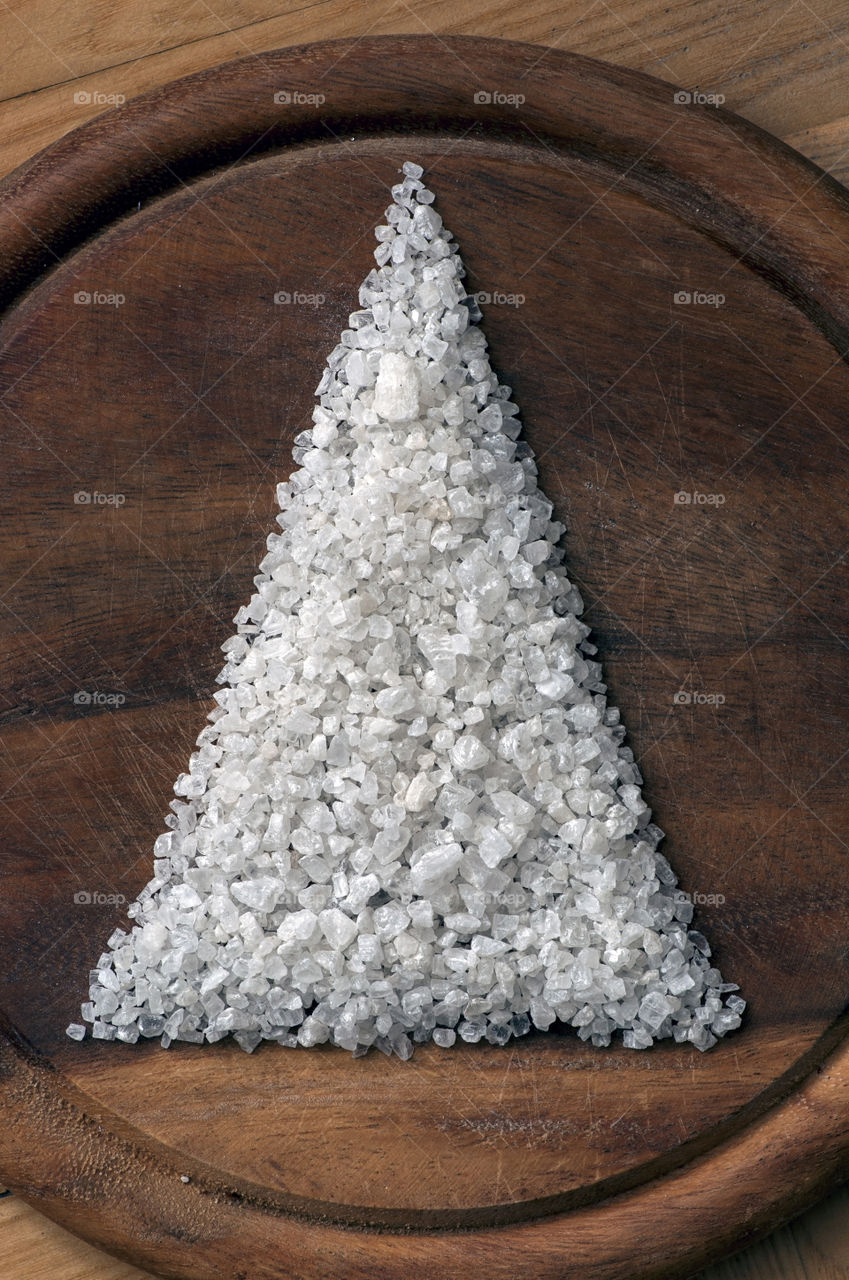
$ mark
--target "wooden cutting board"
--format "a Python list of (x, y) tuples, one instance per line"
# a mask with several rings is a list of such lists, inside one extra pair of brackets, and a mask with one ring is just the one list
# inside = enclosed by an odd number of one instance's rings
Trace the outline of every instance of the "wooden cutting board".
[[(677, 101), (670, 85), (562, 52), (484, 39), (387, 37), (277, 51), (208, 71), (110, 111), (37, 156), (3, 184), (0, 217), (0, 417), (2, 421), (3, 829), (0, 964), (1, 1179), (79, 1235), (166, 1276), (227, 1278), (625, 1278), (680, 1275), (767, 1230), (849, 1173), (849, 1051), (843, 1014), (849, 993), (849, 801), (849, 503), (849, 202), (842, 188), (786, 147), (710, 102)], [(323, 1049), (124, 1046), (65, 1038), (104, 942), (152, 871), (152, 843), (208, 709), (235, 610), (249, 598), (295, 433), (309, 424), (315, 384), (372, 261), (373, 236), (401, 162), (419, 160), (468, 266), (470, 288), (491, 295), (483, 318), (496, 370), (514, 389), (546, 489), (568, 526), (567, 555), (671, 858), (724, 973), (750, 1001), (743, 1028), (707, 1054), (669, 1043), (645, 1052), (587, 1047), (567, 1028), (496, 1046), (420, 1047), (410, 1063)]]

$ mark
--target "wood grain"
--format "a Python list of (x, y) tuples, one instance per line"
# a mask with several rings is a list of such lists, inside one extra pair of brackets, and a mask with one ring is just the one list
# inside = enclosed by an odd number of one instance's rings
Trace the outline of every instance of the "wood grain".
[[(762, 1241), (698, 1273), (697, 1280), (849, 1280), (849, 1248), (846, 1237), (846, 1219), (849, 1212), (849, 1188), (844, 1188)], [(120, 1261), (76, 1237), (14, 1196), (0, 1202), (0, 1222), (7, 1272), (11, 1280), (147, 1280), (154, 1274)]]
[(651, 0), (621, 0), (617, 4), (534, 0), (520, 7), (506, 2), (429, 0), (411, 6), (404, 0), (331, 0), (306, 4), (252, 3), (203, 4), (176, 9), (146, 0), (129, 5), (99, 4), (96, 22), (86, 0), (63, 5), (31, 1), (0, 7), (0, 39), (12, 52), (5, 62), (0, 97), (0, 177), (67, 131), (105, 109), (96, 99), (76, 103), (75, 94), (132, 96), (226, 60), (312, 40), (368, 34), (461, 34), (494, 36), (575, 51), (646, 72), (682, 87), (724, 94), (727, 107), (798, 146), (803, 153), (844, 181), (849, 173), (849, 136), (833, 145), (831, 124), (849, 116), (849, 78), (845, 73), (849, 43), (849, 9), (843, 0), (758, 0), (729, 9), (724, 0), (682, 0), (670, 7)]
[[(173, 768), (174, 760), (178, 758), (182, 758), (187, 745), (188, 739), (192, 739), (194, 731), (183, 734), (186, 736), (186, 742), (180, 741), (175, 741), (172, 750), (172, 755), (166, 755), (164, 760), (160, 759), (160, 763), (156, 763), (154, 757), (156, 753), (156, 749), (154, 745), (159, 743), (163, 737), (169, 733), (179, 733), (179, 723), (186, 729), (186, 722), (183, 721), (184, 711), (179, 705), (179, 703), (175, 703), (175, 709), (180, 715), (172, 721), (165, 721), (161, 715), (161, 708), (155, 708), (151, 710), (151, 716), (150, 721), (146, 723), (142, 721), (133, 722), (136, 726), (136, 732), (140, 733), (141, 740), (145, 742), (147, 751), (149, 751), (152, 768), (157, 769), (161, 769), (161, 775), (158, 784), (162, 782), (164, 777), (169, 779), (163, 784), (168, 788), (170, 780), (169, 773), (173, 777), (173, 772), (179, 772), (179, 765), (176, 771)], [(579, 511), (580, 519), (575, 521), (575, 524), (580, 526), (587, 530), (595, 530), (586, 535), (589, 544), (598, 539), (603, 533), (605, 529), (609, 537), (612, 533), (612, 528), (616, 523), (616, 518), (610, 516), (610, 513), (601, 511), (602, 498), (597, 495), (598, 501), (598, 507), (594, 509), (594, 521), (592, 507), (585, 507)], [(613, 642), (611, 649), (610, 658), (615, 659), (617, 654), (617, 650), (619, 650), (620, 657), (624, 658), (626, 665), (623, 669), (627, 670), (627, 642), (626, 629), (629, 622), (625, 621), (625, 626), (620, 628), (619, 632), (616, 631), (615, 620), (609, 616), (603, 618), (603, 621), (598, 623), (600, 632), (603, 627), (607, 635), (613, 636)], [(194, 650), (190, 653), (185, 647), (191, 644), (191, 637), (181, 633), (178, 637), (178, 644), (183, 644), (183, 650), (177, 650), (178, 658), (181, 654), (184, 659), (188, 658), (192, 662), (204, 662), (204, 658), (208, 662), (214, 652), (214, 644), (210, 643), (209, 634), (205, 637), (204, 641), (205, 651), (203, 655)], [(97, 748), (96, 743), (91, 740), (83, 741), (84, 740), (74, 741), (72, 737), (69, 742), (68, 747), (72, 760), (74, 755), (78, 756), (82, 753), (87, 753), (91, 755), (93, 749), (97, 755)], [(821, 333), (827, 342), (831, 342), (833, 347), (836, 340), (840, 339), (841, 330), (839, 325), (828, 325), (824, 319), (822, 323)], [(69, 661), (73, 653), (77, 652), (79, 644), (85, 632), (81, 632), (79, 636), (74, 632), (69, 632), (65, 638), (68, 644), (67, 654), (65, 654), (65, 660)], [(190, 242), (191, 237), (187, 237), (184, 241), (179, 242), (179, 251), (178, 256), (183, 255), (181, 258), (181, 265), (191, 265), (192, 257), (192, 245)], [(656, 238), (656, 230), (645, 227), (637, 223), (630, 223), (637, 226), (640, 234), (640, 238), (648, 237), (648, 242), (657, 252), (657, 247), (659, 242)], [(179, 516), (176, 523), (172, 530), (172, 537), (178, 540), (177, 546), (182, 540), (185, 544), (188, 537), (188, 529), (179, 524)], [(595, 447), (595, 442), (588, 442), (588, 452), (586, 452), (586, 462), (593, 463), (596, 467), (601, 460), (601, 456)], [(630, 220), (635, 218), (636, 214), (636, 206), (628, 204), (626, 200), (624, 205), (616, 205), (616, 210), (620, 217), (624, 214)], [(604, 586), (608, 586), (613, 579), (613, 573), (615, 573), (615, 561), (612, 565), (607, 567), (610, 572), (607, 581), (599, 581), (595, 582), (595, 590), (597, 590), (599, 600), (601, 600)], [(805, 368), (804, 361), (799, 366), (799, 388), (802, 387), (803, 382), (812, 376), (814, 370), (812, 365)], [(257, 517), (250, 530), (246, 530), (246, 540), (254, 539), (254, 545), (261, 528), (261, 518)], [(503, 345), (502, 349), (507, 353), (507, 358), (510, 358), (510, 339), (511, 335), (507, 331), (507, 325), (503, 326), (501, 341), (502, 340)], [(110, 728), (102, 745), (100, 750), (105, 752), (114, 747), (114, 732)], [(588, 547), (581, 549), (581, 554), (585, 554), (586, 567), (584, 571), (588, 577), (588, 582), (590, 569), (589, 563), (593, 555), (593, 550), (592, 545), (588, 545)], [(110, 342), (113, 337), (110, 330), (105, 330), (100, 335), (100, 339), (95, 335), (97, 346), (91, 350), (94, 352), (100, 351), (101, 347), (100, 344), (104, 342), (104, 338)], [(206, 616), (210, 618), (214, 618), (219, 621), (228, 614), (219, 613), (219, 601), (215, 600), (215, 608), (206, 610)], [(186, 1091), (187, 1105), (193, 1091), (195, 1091), (197, 1079), (190, 1075), (186, 1080)], [(532, 375), (528, 383), (530, 401), (534, 403), (534, 399), (539, 399), (539, 386), (534, 384)], [(662, 1084), (656, 1080), (658, 1087), (658, 1098), (666, 1097), (671, 1088), (675, 1088), (670, 1081)], [(239, 597), (238, 590), (243, 588), (241, 582), (235, 582), (232, 584), (227, 583), (227, 589), (232, 597), (238, 601)], [(102, 548), (100, 544), (95, 542), (88, 552), (93, 558), (91, 562), (92, 564), (97, 562), (97, 557), (101, 556), (102, 552)], [(557, 469), (553, 462), (549, 464), (549, 480), (554, 487), (558, 482)], [(818, 402), (816, 408), (812, 411), (830, 413), (829, 402), (829, 396), (826, 396), (822, 403)], [(780, 791), (776, 791), (776, 804), (772, 814), (767, 814), (767, 817), (774, 817), (778, 819), (781, 812), (780, 795)], [(234, 319), (233, 315), (227, 312), (227, 306), (224, 302), (223, 313), (224, 325), (233, 324)], [(634, 675), (634, 670), (633, 663), (631, 663), (631, 673), (627, 678), (626, 682), (632, 680), (635, 682), (643, 679), (643, 674), (641, 671), (638, 676)], [(205, 681), (198, 677), (197, 687), (191, 691), (191, 696), (197, 696), (201, 694), (202, 687)], [(764, 912), (764, 929), (768, 921), (774, 925), (776, 920), (770, 919), (771, 908), (767, 908)], [(85, 774), (74, 773), (78, 787), (85, 785)], [(184, 583), (186, 580), (186, 573), (188, 572), (186, 564), (182, 564), (179, 568), (179, 575)], [(610, 227), (606, 227), (599, 234), (602, 238), (602, 243), (610, 238)], [(585, 299), (583, 304), (588, 311), (592, 311), (593, 303), (599, 300), (593, 300), (589, 297)], [(134, 1105), (138, 1106), (142, 1102), (150, 1096), (150, 1091), (146, 1091), (141, 1097), (136, 1098)], [(260, 468), (256, 475), (256, 480), (260, 481), (265, 472), (265, 467), (270, 466), (267, 460), (265, 466)], [(784, 371), (784, 379), (790, 379), (790, 385), (793, 385), (794, 371)], [(324, 333), (326, 328), (328, 333), (333, 324), (327, 324), (322, 329), (319, 325), (319, 332), (322, 338), (328, 336)], [(241, 332), (236, 340), (238, 346), (239, 342), (245, 344), (245, 338), (251, 335)], [(22, 547), (22, 558), (20, 558), (20, 567), (23, 567), (27, 560), (27, 552)], [(259, 412), (263, 411), (263, 407), (258, 403), (251, 402), (251, 407), (255, 412)], [(800, 343), (808, 339), (804, 329), (799, 329), (799, 335)], [(815, 894), (812, 903), (812, 910), (816, 905), (816, 909), (821, 910), (821, 901), (816, 901), (816, 896)], [(251, 565), (249, 562), (245, 568), (245, 581), (250, 577)], [(762, 1089), (763, 1079), (754, 1080), (754, 1077), (749, 1083), (750, 1088), (754, 1082)], [(141, 1116), (146, 1124), (154, 1125), (154, 1120), (149, 1116)], [(300, 352), (295, 352), (292, 358), (295, 363), (303, 358)], [(460, 153), (463, 158), (469, 161), (469, 157), (474, 155), (474, 152), (461, 152)], [(45, 389), (50, 383), (50, 378), (49, 371), (45, 370)], [(571, 493), (563, 493), (563, 500), (570, 503), (572, 499)], [(785, 315), (780, 315), (779, 327), (785, 324), (788, 319)], [(638, 709), (634, 708), (634, 723), (639, 723), (639, 714)], [(247, 1168), (244, 1172), (252, 1176), (256, 1176), (256, 1169)], [(341, 315), (347, 306), (340, 297), (339, 299), (339, 307), (341, 307)], [(218, 518), (213, 512), (213, 531), (223, 523), (214, 524)], [(15, 746), (15, 750), (22, 750), (26, 751), (26, 746), (23, 747), (19, 740)], [(79, 367), (76, 360), (74, 361), (73, 370), (78, 377), (79, 371)], [(119, 819), (124, 821), (128, 811), (124, 804), (123, 812)], [(222, 252), (222, 244), (220, 241), (215, 244), (215, 251)], [(745, 297), (743, 301), (749, 305), (754, 305), (754, 299)], [(128, 396), (122, 396), (122, 408), (127, 407)], [(546, 440), (543, 435), (540, 441), (542, 449), (547, 448)], [(757, 614), (748, 621), (764, 621), (764, 617), (758, 617)], [(642, 264), (643, 278), (639, 280), (641, 285), (645, 284), (644, 274), (646, 265)], [(120, 730), (125, 731), (129, 722), (125, 720), (120, 726)], [(693, 262), (698, 262), (699, 269), (703, 269), (704, 262), (694, 258)], [(841, 817), (836, 808), (834, 814), (829, 815), (837, 820)], [(255, 1091), (256, 1080), (254, 1080), (254, 1088), (247, 1090), (246, 1097)], [(203, 466), (205, 461), (199, 458), (192, 460), (196, 466), (199, 461)], [(40, 429), (42, 425), (49, 425), (49, 421), (43, 424), (39, 421), (36, 425), (36, 430)], [(212, 1132), (206, 1136), (212, 1141), (215, 1137), (214, 1127)], [(779, 561), (772, 561), (773, 568), (781, 568)], [(244, 272), (246, 268), (245, 262), (239, 262), (239, 267)], [(204, 228), (204, 236), (209, 240), (209, 228)], [(191, 603), (191, 593), (186, 593), (186, 603)], [(528, 1174), (528, 1166), (525, 1166), (525, 1174), (521, 1176), (531, 1176), (532, 1179), (534, 1174)], [(830, 801), (826, 801), (827, 804), (836, 804), (836, 795)], [(82, 350), (81, 360), (86, 360), (85, 347)], [(809, 530), (805, 531), (805, 537), (808, 541), (805, 545), (809, 545)], [(109, 1097), (109, 1105), (114, 1105), (115, 1097)], [(631, 1151), (631, 1155), (639, 1159), (639, 1152)], [(204, 617), (204, 610), (199, 613), (195, 613), (195, 617)], [(371, 1187), (370, 1192), (374, 1197), (376, 1193), (376, 1187)], [(246, 393), (243, 387), (239, 389), (239, 397)], [(708, 329), (709, 337), (716, 338), (711, 329)], [(40, 338), (44, 339), (45, 334), (44, 330), (40, 330)], [(485, 262), (481, 262), (481, 273), (485, 270)], [(747, 1085), (743, 1084), (743, 1093), (740, 1093), (740, 1098), (744, 1096), (745, 1089)], [(840, 914), (840, 904), (836, 904), (835, 910)], [(65, 365), (65, 376), (68, 376), (70, 370)], [(352, 203), (356, 205), (360, 203), (360, 196)], [(704, 330), (698, 334), (698, 338), (704, 338)], [(635, 623), (637, 617), (635, 616), (629, 619), (631, 623)], [(465, 237), (461, 235), (461, 244), (466, 244)], [(375, 156), (380, 156), (380, 149), (376, 148)], [(221, 204), (218, 208), (219, 214), (225, 206)], [(163, 581), (158, 586), (159, 591), (163, 590)], [(448, 224), (455, 224), (458, 219), (454, 218)], [(224, 453), (219, 453), (219, 462), (224, 457)], [(642, 500), (644, 507), (647, 502), (644, 494)], [(261, 274), (257, 268), (257, 279), (261, 279)], [(816, 1037), (816, 1030), (812, 1029), (811, 1036)], [(775, 1062), (775, 1053), (771, 1052), (771, 1059)], [(141, 800), (150, 800), (152, 796), (148, 795)], [(362, 1098), (359, 1098), (359, 1106), (357, 1110), (362, 1106)], [(467, 259), (474, 256), (470, 251), (467, 255)], [(369, 216), (365, 223), (375, 220)], [(816, 828), (816, 822), (811, 826), (812, 832)], [(310, 339), (312, 346), (315, 346), (315, 339)], [(835, 416), (833, 429), (838, 424)], [(173, 352), (168, 353), (169, 358), (175, 356)], [(643, 625), (644, 619), (644, 614), (640, 621), (640, 625)], [(211, 249), (207, 243), (207, 252), (211, 253)], [(561, 262), (561, 266), (568, 266), (567, 262)], [(513, 348), (513, 355), (517, 356), (516, 348)], [(176, 405), (174, 410), (179, 410), (182, 406)], [(142, 856), (146, 856), (143, 853), (142, 844), (138, 845), (142, 851)], [(460, 229), (456, 224), (454, 228), (460, 233)], [(123, 1085), (118, 1085), (118, 1093), (123, 1087)], [(67, 724), (61, 724), (61, 728), (67, 728)], [(589, 248), (591, 256), (592, 254), (592, 243)], [(634, 458), (629, 457), (629, 462), (634, 462)], [(168, 1084), (168, 1080), (163, 1079), (163, 1084)], [(184, 497), (182, 490), (176, 491)], [(567, 198), (564, 191), (561, 198)], [(322, 1194), (327, 1194), (327, 1188), (321, 1193)], [(481, 274), (481, 278), (485, 280), (485, 274)], [(544, 298), (544, 292), (540, 288), (540, 292)], [(18, 411), (23, 404), (18, 403)], [(197, 584), (195, 584), (195, 594), (197, 594)], [(626, 724), (631, 722), (626, 716)], [(766, 390), (766, 384), (765, 382), (762, 391)], [(32, 559), (31, 553), (29, 553), (28, 560)], [(206, 572), (209, 573), (209, 566), (206, 566)], [(521, 364), (521, 360), (516, 360), (517, 364)], [(77, 821), (83, 819), (77, 815)], [(465, 1116), (465, 1121), (469, 1120), (469, 1116)], [(222, 302), (222, 298), (219, 297), (217, 301)], [(552, 497), (554, 497), (554, 490), (552, 487)], [(670, 804), (672, 799), (672, 795), (670, 791)], [(611, 1095), (617, 1092), (614, 1088)], [(365, 191), (361, 196), (365, 199)], [(548, 374), (551, 374), (552, 370), (548, 369)], [(44, 748), (44, 740), (40, 744)], [(332, 321), (335, 324), (338, 317)], [(146, 493), (151, 491), (146, 487)], [(818, 354), (812, 358), (817, 359)], [(669, 656), (665, 651), (667, 660)], [(261, 453), (256, 455), (261, 458)], [(814, 548), (815, 553), (819, 548)], [(222, 604), (222, 607), (227, 607), (227, 605)], [(620, 699), (623, 704), (625, 699)], [(100, 261), (106, 261), (101, 257)], [(277, 467), (277, 461), (273, 464)], [(721, 655), (721, 657), (727, 657), (727, 655)], [(623, 444), (620, 439), (619, 445)], [(338, 1187), (335, 1192), (338, 1194)], [(174, 214), (176, 219), (178, 214)], [(308, 348), (310, 343), (306, 343)], [(780, 762), (776, 759), (776, 764)], [(824, 812), (820, 808), (820, 813)], [(66, 813), (64, 817), (69, 817)], [(328, 1096), (333, 1096), (333, 1094), (328, 1094)], [(489, 268), (492, 269), (492, 263)], [(218, 441), (215, 446), (218, 447)], [(29, 757), (26, 762), (29, 763)], [(837, 937), (837, 933), (835, 933), (835, 938)], [(498, 329), (497, 323), (495, 328)], [(153, 745), (154, 749), (150, 750)], [(356, 276), (356, 272), (352, 276)], [(226, 356), (228, 352), (224, 352)], [(220, 411), (220, 403), (218, 407)], [(141, 413), (141, 409), (137, 413)], [(791, 500), (788, 495), (789, 502)], [(184, 586), (180, 589), (184, 590)], [(208, 671), (205, 675), (209, 675)], [(645, 394), (644, 389), (642, 394)], [(643, 1161), (645, 1157), (643, 1154)]]
[(35, 1211), (18, 1197), (9, 1197), (0, 1201), (0, 1230), (2, 1234), (5, 1274), (17, 1280), (18, 1276), (31, 1280), (109, 1280), (142, 1280), (150, 1274), (114, 1258), (74, 1236), (43, 1215)]

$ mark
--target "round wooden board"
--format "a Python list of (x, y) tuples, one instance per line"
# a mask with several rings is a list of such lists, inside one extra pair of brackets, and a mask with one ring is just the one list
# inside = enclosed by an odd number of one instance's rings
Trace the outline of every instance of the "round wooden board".
[[(846, 745), (849, 728), (849, 508), (846, 496), (849, 321), (849, 203), (841, 187), (773, 138), (714, 106), (676, 102), (670, 85), (562, 52), (486, 40), (386, 37), (284, 50), (226, 65), (133, 101), (69, 135), (12, 175), (2, 187), (0, 390), (5, 707), (2, 722), (3, 891), (0, 906), (1, 1179), (88, 1240), (170, 1277), (304, 1278), (653, 1277), (682, 1274), (767, 1230), (848, 1172), (849, 1058), (842, 1016), (849, 991)], [(291, 438), (309, 423), (315, 385), (372, 262), (373, 236), (401, 162), (419, 159), (468, 266), (470, 288), (494, 295), (483, 318), (496, 370), (514, 389), (545, 488), (568, 527), (565, 549), (670, 856), (724, 973), (750, 1001), (743, 1028), (707, 1054), (668, 1043), (643, 1053), (588, 1048), (568, 1029), (495, 1046), (419, 1047), (411, 1063), (326, 1049), (126, 1046), (67, 1040), (92, 965), (152, 869), (152, 843), (208, 709), (235, 610), (246, 600), (275, 515), (274, 485), (291, 471)]]

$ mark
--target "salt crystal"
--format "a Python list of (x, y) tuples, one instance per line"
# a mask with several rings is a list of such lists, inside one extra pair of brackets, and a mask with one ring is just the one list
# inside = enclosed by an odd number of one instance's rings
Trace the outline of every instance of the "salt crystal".
[(375, 909), (373, 915), (375, 930), (378, 937), (384, 941), (393, 939), (404, 930), (411, 920), (407, 912), (398, 902), (391, 902)]
[(319, 926), (325, 937), (332, 947), (339, 950), (344, 950), (353, 940), (357, 933), (357, 923), (338, 908), (330, 908), (319, 913)]
[(650, 992), (643, 998), (638, 1011), (640, 1019), (652, 1029), (656, 1031), (673, 1010), (673, 1006), (664, 996), (657, 992)]
[(534, 807), (531, 803), (510, 792), (502, 791), (495, 791), (491, 797), (492, 803), (500, 814), (510, 820), (522, 823), (529, 823), (535, 815)]
[(275, 877), (259, 876), (249, 881), (234, 881), (230, 888), (231, 893), (236, 900), (256, 910), (267, 912), (271, 911), (278, 901), (284, 890), (284, 883)]
[(421, 896), (429, 896), (453, 876), (464, 856), (464, 851), (460, 843), (452, 842), (423, 851), (411, 868), (410, 882), (413, 892)]
[(437, 792), (435, 787), (426, 773), (422, 772), (412, 779), (404, 795), (404, 804), (408, 811), (415, 813), (422, 812), (435, 799)]
[(605, 689), (576, 588), (566, 576), (559, 545), (564, 529), (537, 484), (536, 468), (507, 388), (492, 371), (476, 302), (464, 294), (465, 269), (415, 162), (407, 161), (377, 235), (376, 263), (322, 374), (310, 428), (295, 435), (293, 474), (276, 487), (280, 512), (250, 598), (237, 612), (210, 714), (154, 849), (153, 877), (128, 909), (131, 931), (115, 930), (90, 976), (89, 998), (67, 1035), (103, 1040), (214, 1043), (229, 1035), (249, 1054), (266, 1038), (292, 1048), (334, 1043), (357, 1055), (369, 1047), (407, 1060), (418, 1042), (500, 1044), (561, 1019), (591, 1044), (647, 1048), (660, 1036), (705, 1051), (740, 1024), (746, 1003), (708, 960), (710, 944), (689, 925), (693, 904), (681, 896), (641, 791), (642, 778)]
[(503, 832), (493, 827), (485, 830), (479, 841), (479, 853), (486, 866), (492, 868), (497, 867), (512, 851), (512, 844), (505, 836)]
[(382, 355), (374, 393), (373, 408), (375, 413), (390, 422), (401, 422), (413, 420), (419, 412), (419, 380), (415, 362), (403, 353), (387, 352)]
[(304, 943), (314, 936), (318, 922), (318, 917), (313, 911), (305, 909), (287, 914), (277, 928), (276, 933), (283, 943), (299, 942)]
[(490, 759), (490, 753), (481, 741), (475, 735), (467, 734), (458, 738), (450, 750), (450, 757), (453, 764), (462, 774), (468, 771), (478, 770), (484, 767)]

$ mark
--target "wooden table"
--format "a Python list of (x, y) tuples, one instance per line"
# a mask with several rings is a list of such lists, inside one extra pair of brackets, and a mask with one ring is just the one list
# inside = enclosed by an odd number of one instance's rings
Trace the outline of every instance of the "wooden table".
[[(777, 135), (849, 185), (849, 4), (838, 0), (779, 0), (730, 6), (720, 0), (681, 0), (668, 6), (653, 0), (567, 0), (556, 5), (532, 0), (521, 6), (478, 0), (428, 0), (413, 7), (404, 0), (362, 0), (356, 5), (335, 0), (289, 5), (263, 0), (218, 0), (214, 9), (205, 1), (172, 9), (140, 0), (131, 7), (107, 0), (95, 9), (77, 0), (51, 7), (31, 0), (0, 1), (0, 45), (6, 54), (0, 91), (0, 175), (6, 174), (41, 148), (120, 98), (128, 98), (176, 78), (235, 57), (322, 38), (408, 32), (454, 33), (505, 37), (573, 50), (644, 71), (688, 89), (724, 95), (727, 106)], [(702, 1274), (701, 1280), (832, 1280), (849, 1275), (849, 1190), (844, 1189), (761, 1243)], [(116, 1261), (69, 1235), (12, 1195), (0, 1199), (3, 1273), (9, 1280), (132, 1280), (148, 1274)]]

